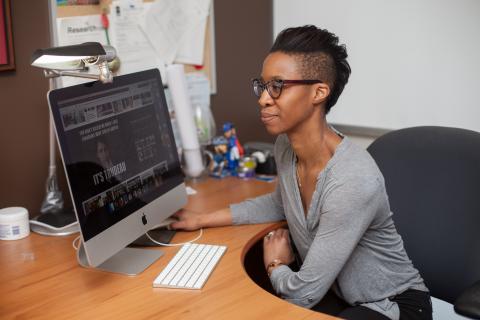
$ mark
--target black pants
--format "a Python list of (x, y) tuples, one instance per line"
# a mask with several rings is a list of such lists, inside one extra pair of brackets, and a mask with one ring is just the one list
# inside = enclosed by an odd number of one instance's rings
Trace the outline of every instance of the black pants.
[[(313, 310), (325, 313), (345, 319), (352, 320), (361, 320), (365, 319), (372, 320), (388, 320), (389, 318), (380, 313), (368, 308), (360, 306), (349, 306), (346, 302), (339, 298), (330, 290), (325, 297), (315, 306), (311, 309)], [(432, 320), (432, 309), (430, 295), (426, 292), (415, 290), (408, 290), (390, 299), (390, 300), (398, 304), (400, 311), (400, 320)]]

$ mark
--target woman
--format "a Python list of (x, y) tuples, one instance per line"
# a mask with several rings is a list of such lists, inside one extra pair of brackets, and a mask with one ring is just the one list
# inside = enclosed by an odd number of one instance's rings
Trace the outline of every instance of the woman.
[[(408, 258), (401, 239), (394, 226), (382, 175), (370, 155), (327, 124), (325, 116), (336, 102), (348, 80), (350, 72), (345, 46), (338, 45), (338, 39), (333, 33), (312, 26), (285, 29), (279, 34), (263, 65), (261, 79), (253, 80), (254, 91), (259, 98), (261, 118), (268, 132), (278, 136), (275, 145), (275, 155), (278, 171), (278, 184), (275, 192), (208, 214), (197, 215), (184, 211), (177, 214), (178, 222), (172, 223), (172, 228), (191, 230), (204, 227), (287, 220), (289, 230), (279, 229), (264, 238), (264, 264), (275, 291), (283, 298), (298, 305), (322, 311), (347, 319), (431, 319), (432, 315), (429, 293), (421, 277)], [(289, 233), (298, 252), (300, 267), (297, 272), (288, 267), (294, 260)]]

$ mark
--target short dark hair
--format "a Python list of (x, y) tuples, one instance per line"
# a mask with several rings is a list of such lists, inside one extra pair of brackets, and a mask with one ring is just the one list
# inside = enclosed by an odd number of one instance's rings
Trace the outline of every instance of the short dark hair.
[(346, 47), (344, 44), (339, 45), (339, 40), (336, 35), (324, 29), (320, 29), (312, 25), (288, 28), (279, 33), (269, 53), (280, 52), (295, 56), (300, 66), (300, 72), (305, 79), (316, 79), (321, 80), (329, 85), (331, 90), (330, 95), (326, 103), (325, 113), (328, 113), (331, 108), (337, 101), (345, 86), (348, 81), (351, 70), (350, 66), (346, 59), (348, 57)]

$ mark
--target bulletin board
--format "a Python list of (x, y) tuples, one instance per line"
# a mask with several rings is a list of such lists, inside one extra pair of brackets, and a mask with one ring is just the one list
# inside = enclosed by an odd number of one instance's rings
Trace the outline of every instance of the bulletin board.
[[(214, 17), (213, 12), (213, 0), (212, 0), (209, 17), (207, 21), (205, 36), (203, 63), (201, 67), (185, 64), (185, 72), (202, 72), (207, 76), (210, 82), (211, 92), (212, 94), (216, 93), (216, 80), (215, 57)], [(55, 14), (56, 18), (72, 17), (90, 15), (100, 15), (105, 10), (108, 14), (109, 6), (112, 0), (101, 0), (99, 5), (84, 5), (52, 6), (54, 11), (56, 10)], [(154, 0), (144, 0), (144, 2), (151, 2)], [(158, 1), (162, 0), (155, 0)]]

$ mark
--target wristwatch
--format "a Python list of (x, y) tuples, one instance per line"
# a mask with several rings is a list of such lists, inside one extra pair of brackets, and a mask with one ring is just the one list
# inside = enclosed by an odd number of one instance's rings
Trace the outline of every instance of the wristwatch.
[(275, 268), (281, 265), (285, 265), (284, 264), (281, 260), (277, 259), (274, 259), (273, 261), (269, 263), (266, 269), (268, 276), (270, 277), (273, 270), (273, 268)]

